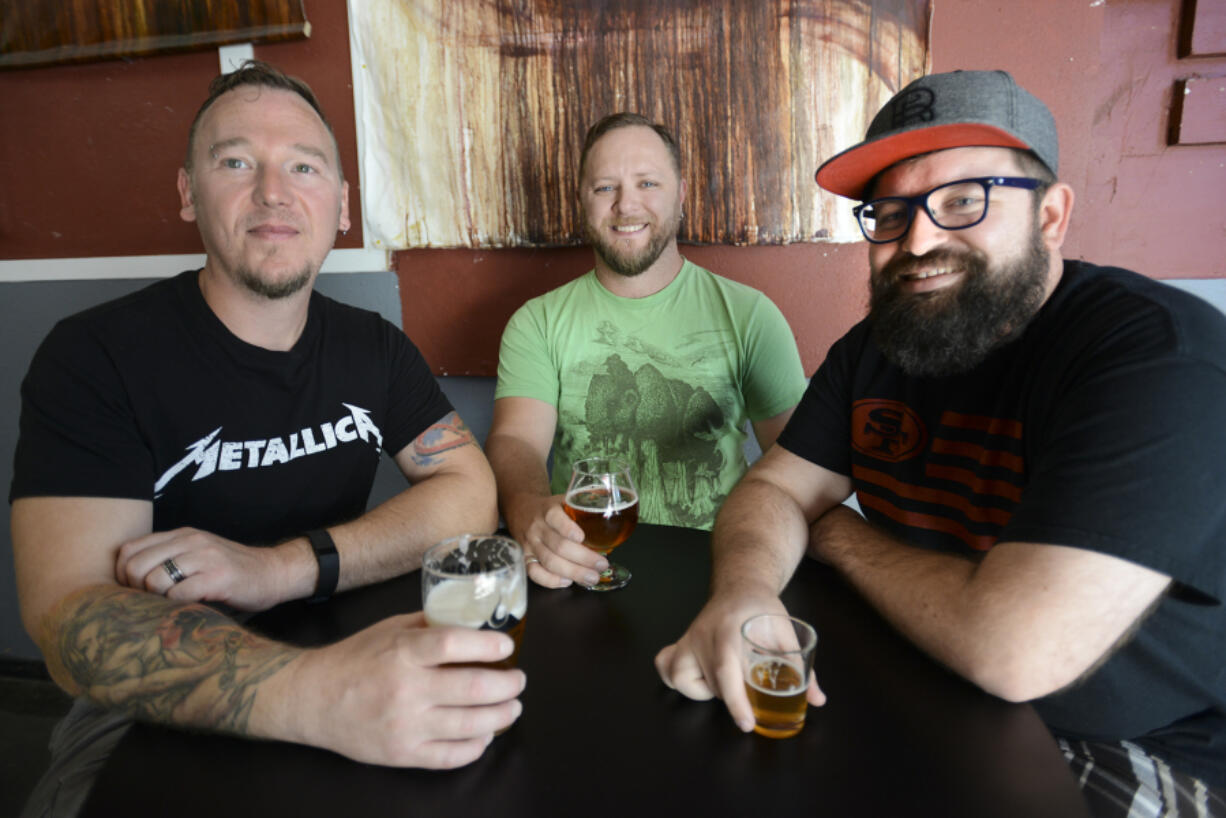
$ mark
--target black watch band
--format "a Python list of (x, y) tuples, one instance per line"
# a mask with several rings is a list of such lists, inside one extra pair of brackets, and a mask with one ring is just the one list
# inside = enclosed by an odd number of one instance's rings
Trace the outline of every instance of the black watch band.
[(337, 587), (339, 578), (339, 555), (334, 542), (329, 532), (325, 529), (317, 529), (306, 532), (305, 536), (308, 538), (318, 563), (319, 571), (314, 594), (308, 601), (313, 602), (321, 602), (329, 599)]

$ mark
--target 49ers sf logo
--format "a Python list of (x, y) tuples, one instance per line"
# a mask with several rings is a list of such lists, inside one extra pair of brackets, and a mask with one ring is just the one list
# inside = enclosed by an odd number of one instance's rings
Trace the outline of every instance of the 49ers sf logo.
[(851, 426), (852, 445), (855, 450), (867, 456), (891, 462), (906, 460), (920, 453), (927, 442), (927, 430), (917, 414), (902, 402), (874, 399), (865, 399), (853, 404)]

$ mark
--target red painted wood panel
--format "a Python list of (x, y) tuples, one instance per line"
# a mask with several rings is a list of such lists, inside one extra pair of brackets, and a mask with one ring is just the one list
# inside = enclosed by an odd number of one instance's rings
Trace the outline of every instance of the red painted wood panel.
[(1221, 0), (1184, 0), (1179, 52), (1180, 57), (1216, 56), (1226, 55), (1226, 3)]
[(1173, 93), (1171, 144), (1188, 145), (1226, 143), (1226, 76), (1212, 77), (1194, 77), (1177, 81)]

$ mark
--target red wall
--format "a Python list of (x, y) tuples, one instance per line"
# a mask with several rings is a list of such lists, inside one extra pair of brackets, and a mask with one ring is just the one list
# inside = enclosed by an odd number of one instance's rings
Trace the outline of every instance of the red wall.
[[(1027, 0), (934, 0), (933, 70), (1003, 67), (1051, 106), (1061, 131), (1061, 175), (1079, 194), (1065, 255), (1127, 266), (1157, 277), (1226, 277), (1226, 145), (1167, 148), (1164, 140), (1175, 77), (1226, 75), (1226, 58), (1176, 59), (1175, 46), (1181, 0)], [(217, 65), (217, 51), (0, 74), (0, 259), (199, 252), (195, 229), (178, 221), (174, 180), (191, 118)], [(440, 373), (493, 375), (500, 329), (518, 304), (590, 268), (590, 252), (575, 248), (558, 250), (416, 250), (396, 254), (405, 327)], [(814, 370), (831, 342), (864, 313), (866, 268), (864, 244), (780, 247), (684, 247), (683, 252), (702, 266), (761, 288), (778, 303), (796, 333), (807, 370)], [(309, 81), (331, 112), (352, 188), (351, 206), (360, 207), (345, 4), (307, 1), (314, 36), (308, 41), (256, 47), (256, 54)], [(360, 226), (338, 242), (339, 247), (361, 247)]]
[(1072, 185), (1078, 197), (1064, 255), (1125, 266), (1158, 278), (1226, 278), (1226, 144), (1169, 147), (1166, 143), (1174, 80), (1192, 75), (1226, 77), (1226, 57), (1178, 59), (1176, 51), (1182, 0), (1111, 0), (1096, 2), (938, 0), (933, 40), (934, 70), (1004, 67), (1052, 108), (1059, 128), (1061, 144), (1061, 177)]
[[(202, 252), (196, 226), (180, 221), (176, 176), (184, 158), (188, 127), (219, 68), (218, 50), (211, 50), (47, 68), (0, 71), (0, 259), (94, 257)], [(357, 175), (357, 154), (345, 3), (330, 1), (305, 4), (314, 35), (309, 39), (255, 47), (255, 55), (307, 80), (333, 123), (344, 167), (354, 189)], [(360, 231), (351, 231), (337, 246), (361, 247)], [(351, 189), (354, 223), (360, 223), (360, 197)]]

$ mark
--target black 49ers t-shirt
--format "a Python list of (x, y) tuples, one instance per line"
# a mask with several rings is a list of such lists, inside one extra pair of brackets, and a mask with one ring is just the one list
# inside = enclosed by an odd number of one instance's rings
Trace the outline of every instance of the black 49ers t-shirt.
[(1185, 293), (1124, 270), (1066, 261), (1062, 281), (1020, 338), (996, 351), (971, 372), (943, 378), (909, 378), (881, 355), (864, 320), (833, 346), (778, 442), (789, 451), (850, 479), (865, 517), (912, 545), (975, 556), (999, 541), (1061, 545), (1102, 552), (1152, 568), (1173, 578), (1172, 588), (1132, 639), (1086, 680), (1034, 703), (1053, 731), (1080, 739), (1134, 739), (1178, 768), (1226, 787), (1226, 523), (1226, 320), (1217, 309)]
[(38, 350), (22, 386), (22, 413), (10, 499), (29, 496), (91, 496), (152, 500), (155, 531), (189, 525), (252, 545), (273, 543), (310, 529), (351, 519), (363, 513), (381, 451), (394, 455), (452, 409), (420, 354), (405, 334), (379, 316), (313, 293), (303, 334), (291, 351), (277, 352), (247, 344), (230, 333), (203, 300), (194, 270), (60, 321)]

